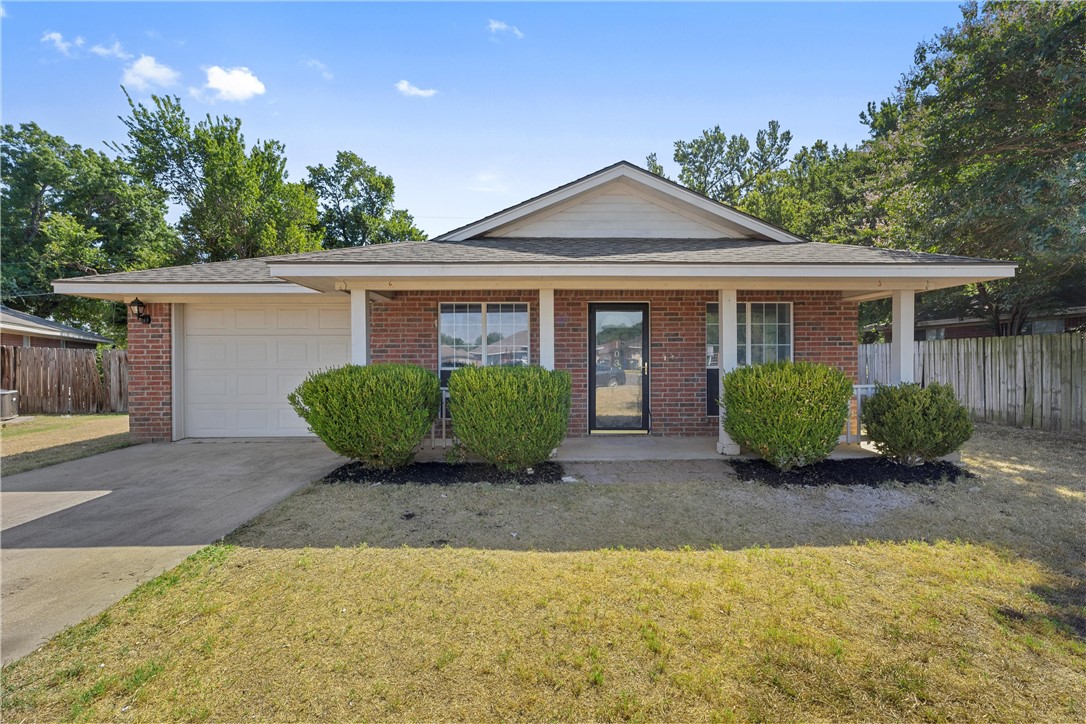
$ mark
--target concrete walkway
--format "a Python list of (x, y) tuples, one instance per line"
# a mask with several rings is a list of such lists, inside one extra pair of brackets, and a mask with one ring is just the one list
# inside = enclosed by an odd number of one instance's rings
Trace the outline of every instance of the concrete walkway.
[(316, 440), (267, 440), (258, 442), (228, 441), (141, 445), (3, 478), (0, 496), (2, 619), (2, 659), (5, 664), (36, 649), (59, 631), (107, 608), (141, 583), (174, 566), (196, 550), (223, 537), (248, 520), (345, 461)]

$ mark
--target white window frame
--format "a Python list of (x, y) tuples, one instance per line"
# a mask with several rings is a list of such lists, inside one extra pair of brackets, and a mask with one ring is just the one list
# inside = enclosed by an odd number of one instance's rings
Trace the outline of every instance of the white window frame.
[(443, 370), (453, 371), (457, 367), (443, 367), (441, 355), (442, 340), (442, 327), (443, 307), (447, 305), (479, 305), (481, 309), (481, 343), (482, 349), (481, 366), (487, 366), (488, 349), (489, 345), (487, 327), (488, 307), (513, 304), (522, 305), (526, 308), (528, 321), (527, 328), (528, 333), (527, 348), (529, 364), (531, 359), (531, 306), (529, 302), (508, 300), (483, 302), (471, 301), (442, 301), (438, 303), (437, 318), (437, 366), (439, 378)]
[[(744, 366), (750, 364), (751, 354), (751, 337), (752, 325), (751, 304), (766, 304), (787, 305), (789, 309), (789, 353), (788, 360), (793, 362), (795, 354), (795, 335), (794, 302), (788, 301), (766, 301), (753, 301), (737, 302), (737, 311), (740, 307), (744, 307), (744, 335), (745, 343), (744, 358), (746, 362)], [(706, 367), (706, 369), (719, 369), (719, 363), (722, 341), (718, 340), (717, 363)], [(709, 306), (718, 306), (718, 316), (719, 314), (719, 305), (715, 302), (706, 303), (705, 326), (708, 330), (708, 312)], [(737, 350), (739, 350), (738, 340), (733, 340)]]

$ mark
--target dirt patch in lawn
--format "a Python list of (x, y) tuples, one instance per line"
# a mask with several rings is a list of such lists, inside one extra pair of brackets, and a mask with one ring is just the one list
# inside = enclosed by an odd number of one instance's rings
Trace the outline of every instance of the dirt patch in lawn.
[(127, 414), (103, 414), (99, 415), (39, 415), (29, 419), (0, 424), (0, 470), (5, 476), (94, 455), (134, 444), (128, 436), (129, 423)]
[(313, 484), (236, 532), (230, 540), (245, 546), (285, 547), (382, 546), (444, 546), (520, 550), (570, 551), (617, 547), (678, 549), (682, 547), (740, 549), (754, 546), (843, 545), (860, 540), (960, 540), (1006, 548), (1086, 579), (1086, 465), (1086, 440), (978, 424), (976, 434), (964, 450), (964, 464), (978, 477), (929, 485), (884, 484), (878, 487), (833, 485), (772, 487), (738, 478), (723, 461), (564, 464), (565, 471), (581, 479), (576, 483), (524, 486), (477, 483), (444, 486)]

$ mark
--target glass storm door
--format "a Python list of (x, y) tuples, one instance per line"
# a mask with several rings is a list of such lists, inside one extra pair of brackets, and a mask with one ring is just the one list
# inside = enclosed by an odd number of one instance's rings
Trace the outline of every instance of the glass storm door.
[(647, 304), (589, 304), (589, 432), (647, 432), (649, 428), (649, 337)]

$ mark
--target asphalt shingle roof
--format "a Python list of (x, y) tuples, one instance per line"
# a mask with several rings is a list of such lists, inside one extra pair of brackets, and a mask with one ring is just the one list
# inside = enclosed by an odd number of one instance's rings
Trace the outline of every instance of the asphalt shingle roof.
[(284, 262), (296, 264), (461, 264), (474, 266), (492, 264), (712, 264), (731, 265), (776, 264), (826, 265), (871, 264), (902, 265), (984, 264), (1001, 263), (977, 258), (815, 242), (783, 243), (775, 241), (720, 239), (511, 238), (505, 237), (454, 241), (404, 242), (306, 253), (83, 277), (80, 282), (192, 283), (286, 283), (272, 277), (269, 263)]
[[(10, 325), (16, 325), (21, 328), (36, 330), (42, 336), (73, 339), (104, 344), (112, 344), (113, 340), (97, 334), (23, 312), (11, 309), (5, 306), (0, 306), (0, 328), (11, 329)], [(14, 330), (14, 334), (22, 333)]]

